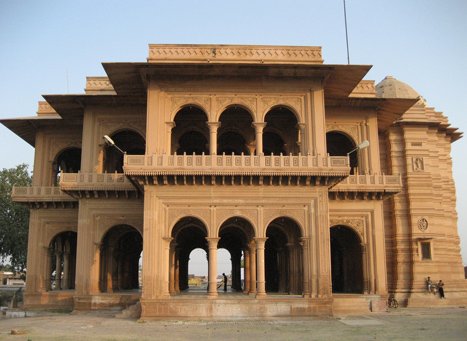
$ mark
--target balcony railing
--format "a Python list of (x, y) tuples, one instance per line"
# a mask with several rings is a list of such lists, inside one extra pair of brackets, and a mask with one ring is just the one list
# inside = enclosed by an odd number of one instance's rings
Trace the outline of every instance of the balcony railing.
[(125, 155), (124, 162), (124, 171), (126, 175), (152, 176), (157, 175), (276, 175), (285, 176), (289, 175), (310, 176), (347, 176), (350, 170), (348, 157), (342, 156), (322, 156), (300, 155), (279, 155), (275, 156), (253, 155), (180, 155), (153, 154), (155, 155)]
[(337, 198), (343, 194), (355, 193), (353, 195), (359, 194), (359, 197), (364, 196), (367, 194), (371, 195), (376, 194), (381, 198), (387, 195), (391, 195), (400, 192), (402, 189), (402, 180), (400, 175), (369, 174), (363, 175), (351, 175), (341, 181), (331, 188), (330, 191), (331, 198)]
[(60, 184), (60, 188), (64, 191), (82, 190), (97, 191), (104, 191), (108, 190), (115, 191), (129, 191), (136, 190), (132, 183), (128, 180), (124, 174), (120, 173), (65, 173), (61, 175)]
[(60, 203), (67, 203), (74, 202), (77, 200), (62, 191), (59, 187), (53, 186), (30, 186), (28, 187), (13, 187), (12, 193), (12, 197), (13, 201), (23, 203)]

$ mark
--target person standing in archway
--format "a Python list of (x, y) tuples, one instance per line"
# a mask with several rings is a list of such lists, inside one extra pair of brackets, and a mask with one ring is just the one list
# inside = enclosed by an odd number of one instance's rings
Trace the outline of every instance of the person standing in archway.
[(227, 275), (226, 277), (225, 273), (222, 274), (223, 278), (224, 292), (227, 292)]

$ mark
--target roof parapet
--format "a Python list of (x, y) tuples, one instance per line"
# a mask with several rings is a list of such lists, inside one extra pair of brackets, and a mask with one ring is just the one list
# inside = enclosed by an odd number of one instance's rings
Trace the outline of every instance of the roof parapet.
[(191, 45), (187, 44), (183, 45), (165, 44), (149, 44), (148, 63), (252, 63), (277, 64), (323, 64), (321, 47), (295, 46), (234, 45)]
[(354, 89), (349, 96), (350, 97), (371, 98), (376, 98), (375, 81), (373, 80), (361, 80)]
[(48, 102), (44, 101), (38, 101), (38, 106), (37, 115), (58, 115), (58, 113), (52, 108)]
[(109, 94), (113, 95), (116, 94), (114, 89), (108, 77), (86, 77), (86, 84), (85, 93), (88, 94)]

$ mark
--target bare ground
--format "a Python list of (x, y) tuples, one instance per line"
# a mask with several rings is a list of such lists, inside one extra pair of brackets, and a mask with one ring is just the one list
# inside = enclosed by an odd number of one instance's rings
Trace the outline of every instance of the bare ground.
[(62, 314), (52, 314), (42, 313), (35, 317), (0, 319), (0, 340), (134, 340), (237, 340), (241, 338), (248, 340), (403, 340), (467, 340), (467, 309), (459, 307), (457, 308), (437, 308), (417, 309), (403, 308), (384, 313), (375, 313), (368, 315), (333, 318), (280, 318), (264, 320), (192, 321), (169, 320), (147, 321), (114, 318), (112, 312), (101, 312)]

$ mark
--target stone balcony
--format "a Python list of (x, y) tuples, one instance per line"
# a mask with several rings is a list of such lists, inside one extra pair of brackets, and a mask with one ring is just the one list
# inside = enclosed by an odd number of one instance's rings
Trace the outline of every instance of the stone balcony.
[(12, 194), (12, 199), (14, 202), (28, 204), (30, 208), (65, 207), (75, 207), (77, 203), (77, 200), (64, 192), (58, 186), (30, 186), (28, 187), (13, 187)]
[(350, 171), (348, 158), (340, 156), (280, 155), (275, 156), (253, 155), (177, 155), (155, 154), (153, 155), (125, 155), (124, 162), (124, 173), (140, 186), (147, 184), (166, 185), (191, 185), (195, 184), (208, 185), (293, 185), (315, 185), (330, 186), (348, 176)]
[(336, 200), (343, 199), (382, 199), (385, 197), (396, 194), (402, 190), (402, 180), (400, 175), (368, 174), (362, 175), (350, 175), (331, 188), (329, 194), (330, 199)]
[(132, 197), (138, 197), (138, 193), (137, 189), (127, 177), (122, 173), (65, 173), (61, 175), (60, 183), (60, 187), (62, 191), (69, 194), (75, 198), (79, 199), (84, 198), (96, 198), (103, 197), (107, 198), (112, 197), (116, 198), (123, 197), (127, 198)]

